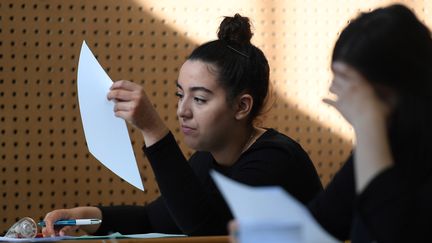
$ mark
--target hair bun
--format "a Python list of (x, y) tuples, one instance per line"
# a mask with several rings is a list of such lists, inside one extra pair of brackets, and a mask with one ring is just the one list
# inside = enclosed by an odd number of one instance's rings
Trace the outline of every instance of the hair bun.
[(249, 44), (251, 39), (253, 35), (249, 19), (250, 18), (244, 17), (237, 13), (232, 17), (225, 17), (221, 23), (219, 27), (218, 34), (217, 33), (219, 40), (225, 41), (230, 44)]

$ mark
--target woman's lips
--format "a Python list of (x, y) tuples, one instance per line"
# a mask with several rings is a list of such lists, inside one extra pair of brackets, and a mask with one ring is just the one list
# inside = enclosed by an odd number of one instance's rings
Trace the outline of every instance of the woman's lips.
[(193, 133), (196, 129), (186, 126), (181, 126), (182, 131), (185, 135), (189, 135)]

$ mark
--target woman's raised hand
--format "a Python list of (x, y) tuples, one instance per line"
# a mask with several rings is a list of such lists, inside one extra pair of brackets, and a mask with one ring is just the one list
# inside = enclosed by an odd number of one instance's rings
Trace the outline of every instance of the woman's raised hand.
[(368, 125), (372, 122), (384, 122), (390, 110), (390, 106), (379, 98), (373, 88), (360, 73), (345, 63), (339, 62), (335, 62), (332, 66), (334, 74), (334, 78), (330, 88), (330, 91), (338, 97), (334, 100), (330, 99), (323, 99), (324, 102), (336, 108), (355, 129), (358, 126)]
[(143, 134), (146, 145), (149, 146), (158, 141), (169, 132), (168, 130), (147, 96), (142, 86), (126, 80), (121, 80), (113, 83), (110, 91), (107, 96), (108, 100), (111, 100), (115, 103), (114, 110), (115, 115), (122, 118), (141, 130)]

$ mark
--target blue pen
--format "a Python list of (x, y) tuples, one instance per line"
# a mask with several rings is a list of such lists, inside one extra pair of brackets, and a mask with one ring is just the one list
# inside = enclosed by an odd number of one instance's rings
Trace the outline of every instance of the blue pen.
[[(54, 225), (55, 226), (69, 226), (86, 225), (90, 225), (99, 224), (103, 221), (99, 219), (70, 219), (68, 220), (60, 220), (55, 222)], [(44, 227), (46, 226), (45, 221), (42, 221), (38, 223), (39, 226)]]

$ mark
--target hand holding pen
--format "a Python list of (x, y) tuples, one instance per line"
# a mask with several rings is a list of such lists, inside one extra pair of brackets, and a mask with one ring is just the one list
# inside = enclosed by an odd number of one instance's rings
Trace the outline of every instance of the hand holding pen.
[(46, 214), (46, 215), (43, 221), (38, 224), (43, 227), (42, 229), (42, 233), (44, 237), (56, 236), (57, 235), (63, 236), (79, 228), (89, 234), (96, 232), (99, 227), (101, 222), (102, 214), (98, 207), (75, 207), (77, 208), (55, 210)]
[[(100, 224), (103, 221), (99, 219), (69, 219), (67, 220), (59, 220), (53, 223), (54, 227), (75, 226), (88, 225)], [(42, 227), (46, 227), (46, 225), (45, 221), (42, 221), (38, 223), (38, 226)]]

